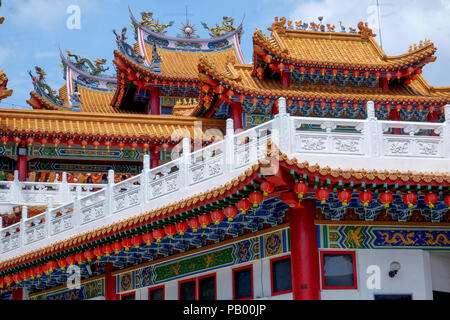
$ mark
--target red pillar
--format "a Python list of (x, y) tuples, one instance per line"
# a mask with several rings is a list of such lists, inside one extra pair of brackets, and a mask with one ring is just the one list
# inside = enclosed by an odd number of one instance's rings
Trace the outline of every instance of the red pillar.
[(383, 93), (388, 93), (389, 91), (389, 81), (385, 78), (381, 78), (380, 84), (381, 84), (382, 89)]
[(289, 216), (291, 249), (291, 262), (292, 278), (293, 300), (320, 300), (320, 289), (319, 260), (316, 225), (314, 225), (315, 205), (314, 200), (305, 200), (301, 202), (303, 208), (290, 208), (288, 212)]
[[(397, 111), (394, 104), (393, 107), (390, 112), (389, 117), (391, 120), (396, 121), (401, 121), (401, 119), (400, 114), (398, 110)], [(399, 128), (394, 128), (393, 130), (393, 134), (401, 135), (401, 129)]]
[(15, 300), (23, 300), (23, 288), (17, 288), (19, 289), (14, 289), (12, 292), (12, 299)]
[(282, 72), (281, 75), (281, 83), (283, 87), (284, 88), (288, 88), (290, 85), (290, 73), (286, 72)]
[(152, 115), (160, 115), (160, 91), (158, 87), (151, 87), (150, 92), (150, 110)]
[(19, 155), (18, 158), (17, 164), (17, 168), (19, 175), (19, 181), (26, 181), (27, 175), (27, 156), (21, 155)]
[(115, 287), (116, 281), (116, 277), (112, 275), (113, 267), (112, 263), (108, 262), (105, 266), (105, 299), (108, 300), (119, 300), (118, 298), (119, 294), (116, 294)]
[(234, 125), (234, 130), (242, 129), (242, 112), (243, 114), (241, 103), (239, 102), (232, 102), (231, 105), (231, 113)]
[(159, 151), (153, 149), (151, 152), (150, 159), (150, 168), (152, 169), (158, 166), (159, 166), (159, 160), (160, 158)]
[[(438, 111), (434, 110), (433, 112), (429, 112), (427, 117), (427, 121), (433, 123), (437, 123), (439, 120), (439, 115)], [(430, 136), (437, 136), (440, 134), (436, 134), (434, 130), (431, 130)]]

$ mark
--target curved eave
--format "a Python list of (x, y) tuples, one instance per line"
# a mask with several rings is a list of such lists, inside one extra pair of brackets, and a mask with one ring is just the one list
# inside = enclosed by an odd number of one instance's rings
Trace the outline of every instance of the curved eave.
[[(262, 168), (270, 163), (270, 159), (264, 158), (259, 160), (259, 163), (254, 165), (236, 178), (229, 181), (222, 186), (145, 213), (140, 214), (125, 220), (57, 242), (51, 245), (7, 260), (0, 263), (0, 271), (4, 271), (36, 260), (44, 257), (48, 257), (62, 251), (74, 248), (130, 230), (163, 220), (176, 215), (215, 203), (226, 198), (247, 186), (252, 186), (252, 180), (258, 180)], [(290, 158), (285, 154), (279, 151), (276, 146), (272, 145), (273, 151), (276, 152), (280, 167), (287, 172), (295, 171), (298, 176), (308, 175), (312, 179), (317, 176), (321, 181), (330, 180), (332, 185), (339, 182), (346, 184), (352, 182), (356, 185), (363, 183), (369, 185), (386, 183), (390, 186), (397, 184), (399, 188), (408, 185), (424, 184), (436, 187), (441, 186), (445, 188), (450, 187), (450, 174), (419, 173), (394, 171), (390, 172), (373, 170), (369, 171), (363, 170), (349, 170), (335, 169), (328, 167), (322, 167), (316, 164), (311, 166), (308, 162), (300, 162), (295, 158)], [(450, 226), (449, 222), (425, 224), (431, 226)]]
[[(349, 63), (338, 63), (327, 61), (322, 61), (319, 63), (315, 60), (301, 60), (293, 58), (289, 55), (288, 50), (283, 50), (275, 47), (270, 43), (265, 35), (258, 29), (253, 36), (253, 44), (262, 47), (271, 54), (283, 59), (299, 65), (305, 65), (318, 64), (324, 67), (338, 68), (347, 67), (361, 68), (375, 71), (376, 70), (383, 70), (387, 71), (404, 69), (408, 65), (414, 64), (423, 59), (429, 59), (425, 63), (434, 62), (433, 55), (437, 49), (431, 44), (405, 54), (396, 56), (387, 56), (373, 38), (369, 38), (369, 42), (376, 50), (379, 54), (381, 59), (386, 62), (393, 62), (399, 59), (405, 59), (409, 57), (411, 58), (404, 62), (396, 64), (394, 63), (391, 65), (375, 63), (371, 64)], [(319, 34), (321, 37), (327, 34), (335, 36), (338, 35), (353, 40), (360, 40), (360, 36), (357, 34), (349, 34), (326, 32), (305, 31), (301, 32), (310, 35)], [(255, 51), (253, 55), (257, 55)], [(274, 38), (276, 39), (276, 34)]]
[(71, 109), (63, 106), (58, 105), (50, 101), (46, 98), (39, 95), (35, 92), (34, 91), (30, 92), (31, 99), (30, 97), (30, 99), (26, 101), (33, 109), (39, 109), (54, 110), (67, 111), (71, 111)]
[(228, 33), (224, 35), (219, 37), (209, 38), (186, 38), (167, 36), (153, 31), (141, 25), (139, 21), (135, 17), (132, 12), (129, 6), (129, 12), (133, 23), (139, 28), (149, 34), (159, 39), (171, 41), (185, 41), (202, 43), (203, 42), (214, 42), (230, 38), (232, 37), (242, 29), (243, 24), (245, 17), (245, 13), (239, 26), (235, 30)]
[(162, 74), (156, 73), (149, 68), (135, 62), (127, 56), (121, 52), (117, 50), (114, 51), (115, 58), (121, 58), (123, 63), (122, 65), (115, 60), (114, 61), (115, 65), (120, 69), (125, 71), (124, 66), (136, 68), (141, 72), (152, 79), (157, 79), (169, 81), (188, 81), (199, 82), (198, 78), (188, 77), (172, 77), (166, 76)]
[(87, 78), (108, 82), (117, 82), (117, 79), (115, 78), (103, 76), (95, 76), (87, 73), (77, 68), (65, 57), (60, 48), (59, 49), (62, 62), (62, 63), (74, 70), (78, 73), (81, 74)]

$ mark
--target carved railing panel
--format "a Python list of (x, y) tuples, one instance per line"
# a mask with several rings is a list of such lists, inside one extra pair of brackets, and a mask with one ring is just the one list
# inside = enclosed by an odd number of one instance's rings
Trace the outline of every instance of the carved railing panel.
[(160, 197), (174, 192), (180, 190), (181, 178), (180, 171), (182, 167), (182, 158), (180, 158), (153, 169), (148, 172), (148, 186), (149, 200), (155, 199)]
[(48, 223), (46, 220), (46, 212), (36, 216), (29, 219), (25, 220), (24, 224), (24, 228), (25, 236), (24, 241), (26, 245), (45, 239), (47, 236), (47, 227)]
[(56, 208), (50, 211), (50, 235), (54, 235), (74, 228), (74, 207), (73, 203), (72, 203)]
[(189, 185), (193, 185), (210, 179), (216, 176), (224, 173), (225, 158), (224, 156), (225, 148), (225, 144), (222, 140), (222, 142), (216, 143), (200, 150), (193, 152), (190, 156), (190, 161), (188, 173), (188, 177)]
[(107, 204), (106, 190), (100, 190), (90, 195), (80, 199), (80, 214), (81, 212), (80, 219), (81, 217), (80, 224), (82, 225), (98, 220), (106, 216), (108, 202)]
[(1, 252), (4, 253), (20, 248), (21, 244), (21, 225), (22, 224), (18, 223), (2, 229), (0, 233), (1, 245)]
[(112, 188), (113, 192), (113, 212), (115, 213), (129, 208), (138, 205), (142, 202), (141, 181), (141, 176), (139, 175), (126, 180), (114, 185)]

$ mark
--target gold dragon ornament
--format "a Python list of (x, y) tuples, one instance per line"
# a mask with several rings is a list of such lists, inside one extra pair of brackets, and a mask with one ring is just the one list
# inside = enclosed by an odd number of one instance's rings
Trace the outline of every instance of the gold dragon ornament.
[(286, 32), (286, 28), (285, 23), (286, 25), (286, 19), (285, 17), (281, 17), (280, 19), (277, 17), (275, 17), (275, 21), (271, 24), (273, 25), (267, 30), (274, 32), (275, 31), (279, 34), (285, 34)]
[(139, 23), (143, 26), (148, 28), (152, 31), (162, 34), (166, 32), (165, 29), (173, 25), (175, 21), (170, 21), (169, 24), (159, 24), (158, 20), (155, 21), (153, 17), (153, 13), (151, 12), (143, 12), (141, 13), (142, 21)]
[(362, 39), (367, 39), (371, 37), (376, 37), (376, 34), (373, 33), (371, 28), (368, 27), (368, 23), (363, 23), (362, 21), (358, 23), (358, 28), (359, 30), (358, 35), (359, 33)]
[(208, 27), (206, 23), (202, 22), (201, 23), (203, 27), (209, 31), (210, 31), (212, 36), (217, 37), (222, 36), (232, 31), (237, 31), (236, 26), (235, 28), (233, 24), (234, 22), (234, 18), (230, 17), (225, 17), (224, 15), (222, 24), (220, 27), (216, 22), (216, 27)]

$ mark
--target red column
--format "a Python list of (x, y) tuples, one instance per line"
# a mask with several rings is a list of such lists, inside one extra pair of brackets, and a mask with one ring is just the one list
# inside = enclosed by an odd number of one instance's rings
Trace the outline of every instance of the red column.
[(105, 299), (108, 300), (119, 300), (118, 297), (119, 296), (116, 292), (115, 287), (116, 281), (116, 277), (112, 275), (113, 267), (112, 263), (108, 262), (105, 266)]
[(17, 164), (17, 168), (19, 175), (19, 181), (26, 181), (27, 175), (27, 156), (25, 156), (19, 155), (18, 158)]
[(290, 73), (286, 72), (282, 72), (281, 75), (281, 83), (283, 87), (284, 88), (288, 88), (290, 85)]
[[(389, 118), (394, 121), (401, 121), (401, 119), (400, 114), (398, 110), (396, 110), (395, 105), (393, 105), (391, 110), (389, 114)], [(394, 128), (393, 130), (393, 134), (401, 135), (401, 129), (399, 128)]]
[[(437, 123), (439, 120), (439, 111), (434, 110), (433, 112), (429, 112), (427, 117), (427, 121), (433, 123)], [(434, 130), (431, 130), (430, 136), (437, 136), (440, 134), (436, 134)]]
[(232, 102), (231, 105), (231, 113), (234, 125), (234, 130), (242, 129), (242, 112), (243, 114), (241, 103), (239, 102)]
[(315, 205), (314, 200), (305, 200), (301, 202), (303, 208), (290, 208), (288, 212), (289, 216), (291, 249), (291, 262), (292, 278), (293, 300), (320, 300), (320, 290), (319, 261), (316, 226), (314, 225)]
[(152, 115), (160, 115), (160, 91), (158, 87), (152, 87), (150, 90), (150, 95), (151, 93), (150, 100), (150, 110)]
[(158, 166), (159, 166), (159, 160), (160, 158), (159, 151), (152, 149), (150, 157), (150, 168), (152, 169)]
[(382, 88), (383, 93), (388, 93), (389, 91), (389, 83), (387, 79), (385, 78), (381, 78), (380, 84)]
[(23, 288), (17, 288), (19, 289), (14, 289), (12, 292), (12, 299), (15, 300), (23, 300)]

